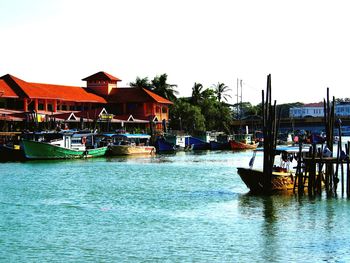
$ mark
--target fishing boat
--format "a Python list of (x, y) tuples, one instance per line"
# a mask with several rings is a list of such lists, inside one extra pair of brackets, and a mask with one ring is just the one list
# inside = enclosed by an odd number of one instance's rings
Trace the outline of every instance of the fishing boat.
[(250, 134), (235, 134), (233, 140), (230, 140), (230, 145), (232, 150), (241, 150), (256, 149), (258, 145), (255, 141), (252, 140), (252, 135)]
[(157, 138), (155, 145), (157, 152), (161, 153), (162, 152), (175, 152), (176, 150), (176, 146), (175, 144), (168, 141), (163, 137)]
[(38, 140), (28, 139), (28, 136), (26, 136), (21, 140), (21, 144), (23, 148), (26, 159), (64, 159), (85, 158), (96, 157), (105, 155), (107, 150), (107, 146), (100, 146), (95, 138), (96, 134), (90, 133), (79, 133), (64, 132), (60, 133), (34, 134), (34, 137)]
[(209, 150), (210, 148), (210, 144), (205, 141), (195, 137), (189, 136), (185, 138), (185, 142), (186, 148), (189, 148), (193, 150)]
[[(271, 180), (271, 188), (272, 192), (289, 191), (293, 190), (297, 185), (295, 181), (296, 179), (295, 172), (291, 170), (293, 159), (295, 159), (299, 151), (299, 147), (280, 147), (279, 150), (275, 150), (275, 155), (280, 155), (280, 163), (274, 166), (272, 175)], [(240, 176), (242, 180), (250, 190), (252, 193), (256, 193), (263, 192), (264, 180), (264, 175), (263, 170), (253, 169), (254, 162), (257, 151), (254, 151), (253, 156), (249, 163), (249, 168), (238, 167), (237, 170), (238, 175)], [(302, 154), (308, 152), (309, 148), (302, 148)], [(307, 183), (304, 185), (307, 186)]]
[(110, 134), (111, 142), (108, 147), (109, 147), (109, 154), (112, 155), (141, 155), (139, 154), (148, 155), (155, 154), (157, 149), (153, 146), (149, 145), (150, 140), (151, 136), (146, 134), (133, 134), (125, 133), (123, 134)]
[(231, 149), (230, 143), (228, 142), (212, 141), (208, 142), (210, 143), (210, 150), (227, 150)]
[(216, 132), (218, 133), (211, 133), (210, 142), (209, 140), (210, 146), (210, 150), (230, 150), (231, 148), (230, 143), (230, 139), (231, 141), (232, 137), (231, 135), (227, 135), (221, 132)]
[(0, 162), (17, 161), (24, 161), (25, 157), (22, 149), (20, 146), (19, 139), (20, 141), (21, 132), (0, 132)]
[(186, 147), (186, 138), (190, 137), (189, 136), (189, 135), (182, 134), (176, 133), (178, 134), (172, 134), (166, 133), (157, 138), (155, 145), (157, 152), (171, 152), (184, 151), (191, 150), (191, 148), (190, 147)]
[(0, 162), (17, 161), (23, 161), (25, 160), (25, 156), (23, 151), (20, 146), (21, 145), (13, 144), (1, 144), (0, 147)]

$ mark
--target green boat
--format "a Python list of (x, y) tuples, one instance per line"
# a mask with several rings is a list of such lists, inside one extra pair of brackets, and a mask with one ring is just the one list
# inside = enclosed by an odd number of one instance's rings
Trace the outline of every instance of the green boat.
[(62, 137), (57, 139), (51, 140), (44, 140), (38, 141), (26, 139), (22, 139), (21, 141), (25, 156), (29, 159), (63, 159), (86, 158), (97, 157), (105, 155), (107, 150), (107, 146), (98, 147), (98, 144), (94, 140), (93, 135), (89, 134), (62, 134)]

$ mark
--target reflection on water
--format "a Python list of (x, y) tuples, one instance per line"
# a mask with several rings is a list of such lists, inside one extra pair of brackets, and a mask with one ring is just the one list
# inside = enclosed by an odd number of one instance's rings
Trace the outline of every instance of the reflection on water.
[[(148, 262), (336, 262), (345, 262), (349, 260), (350, 211), (347, 199), (340, 198), (283, 196), (254, 196), (247, 194), (248, 190), (237, 174), (236, 167), (248, 165), (252, 152), (221, 152), (181, 153), (170, 155), (101, 158), (86, 160), (10, 163), (0, 164), (0, 208), (2, 212), (0, 219), (0, 262), (7, 262)], [(256, 164), (260, 162), (261, 155), (257, 153)]]

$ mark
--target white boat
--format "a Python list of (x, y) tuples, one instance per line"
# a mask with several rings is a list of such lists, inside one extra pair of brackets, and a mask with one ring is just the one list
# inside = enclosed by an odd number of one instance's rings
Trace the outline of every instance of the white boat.
[(122, 134), (111, 134), (105, 135), (111, 137), (111, 142), (109, 145), (109, 153), (112, 155), (148, 155), (155, 154), (156, 150), (154, 146), (149, 145), (151, 136), (146, 134), (131, 134), (126, 133)]

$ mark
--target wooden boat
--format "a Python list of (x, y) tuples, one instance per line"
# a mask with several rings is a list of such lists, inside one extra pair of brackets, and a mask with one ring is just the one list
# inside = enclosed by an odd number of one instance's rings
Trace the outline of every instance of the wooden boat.
[(175, 152), (176, 150), (176, 145), (167, 141), (165, 138), (161, 137), (162, 138), (158, 138), (155, 143), (155, 146), (158, 153), (163, 152)]
[(243, 142), (232, 140), (230, 142), (231, 149), (234, 150), (244, 150), (253, 149), (253, 150), (257, 148), (258, 144), (253, 143), (249, 144), (250, 143)]
[(192, 137), (193, 136), (189, 136), (185, 138), (185, 142), (186, 148), (189, 148), (193, 150), (209, 150), (210, 148), (210, 144), (198, 138)]
[(99, 147), (94, 139), (94, 134), (61, 133), (57, 133), (53, 136), (57, 138), (52, 139), (52, 134), (46, 138), (43, 133), (39, 140), (22, 139), (21, 144), (23, 148), (24, 152), (26, 158), (31, 159), (64, 159), (85, 158), (96, 157), (105, 155), (107, 150), (107, 146)]
[(210, 150), (227, 150), (231, 149), (230, 143), (228, 142), (223, 142), (213, 141), (208, 142), (210, 143)]
[[(271, 188), (272, 192), (289, 191), (297, 188), (296, 176), (294, 171), (290, 170), (290, 167), (293, 166), (293, 161), (299, 153), (299, 147), (292, 147), (286, 146), (275, 149), (275, 155), (279, 155), (280, 157), (279, 165), (273, 167), (273, 171), (271, 181)], [(249, 166), (251, 168), (243, 168), (241, 167), (237, 168), (238, 175), (240, 176), (242, 180), (250, 190), (251, 192), (256, 193), (263, 192), (264, 179), (264, 175), (262, 170), (256, 169), (252, 169), (254, 164), (255, 156), (257, 151), (254, 151), (253, 156), (250, 161)], [(301, 149), (302, 156), (305, 158), (305, 154), (310, 150), (306, 147)], [(307, 187), (307, 180), (306, 178), (304, 186)]]
[(114, 134), (110, 135), (112, 142), (109, 146), (109, 155), (139, 155), (141, 154), (146, 155), (156, 154), (156, 148), (149, 145), (150, 137), (152, 136), (145, 134), (131, 134), (125, 133), (123, 134)]
[(19, 139), (20, 141), (21, 132), (0, 132), (0, 162), (17, 161), (24, 161), (25, 159), (24, 153), (21, 147), (20, 146)]
[(234, 138), (234, 140), (230, 140), (230, 145), (232, 150), (241, 150), (256, 149), (258, 145), (255, 141), (252, 140), (252, 135), (250, 134), (236, 134)]
[[(252, 169), (246, 168), (238, 168), (237, 172), (243, 181), (250, 190), (250, 191), (255, 193), (262, 192), (264, 183), (263, 182), (263, 171), (259, 170)], [(293, 190), (294, 186), (294, 181), (295, 179), (293, 173), (289, 172), (285, 170), (281, 170), (273, 172), (272, 177), (271, 186), (272, 184), (272, 191), (288, 191)]]
[(21, 145), (13, 145), (3, 144), (1, 145), (0, 146), (0, 162), (17, 161), (23, 161), (25, 160), (25, 156), (23, 151), (20, 146)]

